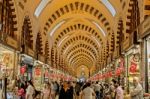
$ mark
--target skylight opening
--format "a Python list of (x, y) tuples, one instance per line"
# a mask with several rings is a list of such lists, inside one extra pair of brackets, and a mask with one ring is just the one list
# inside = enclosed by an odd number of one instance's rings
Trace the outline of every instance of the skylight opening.
[(66, 22), (64, 19), (63, 21), (62, 21), (55, 26), (50, 33), (50, 36), (52, 36), (58, 28)]
[(106, 36), (106, 34), (103, 29), (99, 26), (99, 24), (93, 21), (91, 22), (96, 25), (97, 28), (101, 31), (104, 36)]
[(101, 0), (101, 1), (107, 8), (112, 15), (114, 17), (116, 14), (116, 10), (115, 9), (109, 1), (110, 0)]
[(46, 6), (51, 0), (42, 0), (36, 9), (34, 13), (34, 15), (38, 18), (41, 13)]

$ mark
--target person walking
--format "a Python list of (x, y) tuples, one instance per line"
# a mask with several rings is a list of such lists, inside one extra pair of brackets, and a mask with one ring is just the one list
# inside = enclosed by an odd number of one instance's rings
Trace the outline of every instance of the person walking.
[(18, 91), (18, 93), (19, 99), (25, 99), (25, 95), (24, 84), (22, 83)]
[(61, 88), (59, 96), (59, 99), (71, 99), (69, 96), (70, 92), (69, 94), (69, 87), (67, 82), (64, 82)]
[(93, 99), (93, 96), (95, 96), (94, 90), (90, 87), (91, 85), (92, 84), (88, 83), (86, 84), (86, 88), (84, 88), (81, 94), (81, 99)]
[(42, 99), (52, 99), (51, 94), (51, 88), (49, 83), (46, 83), (46, 84), (42, 92), (43, 94), (42, 95)]
[(118, 82), (117, 81), (115, 85), (116, 91), (115, 99), (124, 99), (124, 92), (122, 88)]
[(33, 99), (33, 94), (35, 93), (34, 86), (31, 80), (27, 82), (28, 88), (27, 86), (26, 94), (26, 98), (24, 99)]
[(72, 82), (68, 82), (67, 85), (68, 83), (68, 89), (69, 87), (68, 91), (69, 93), (68, 94), (70, 98), (68, 99), (73, 99), (74, 93), (74, 88)]
[(99, 84), (98, 81), (97, 81), (94, 87), (94, 90), (96, 94), (96, 99), (100, 99), (100, 89), (101, 89)]
[(76, 98), (79, 99), (79, 97), (80, 93), (79, 95), (81, 88), (81, 86), (79, 82), (76, 82), (75, 89)]
[(140, 83), (138, 78), (136, 77), (134, 78), (133, 79), (133, 83), (134, 87), (132, 91), (131, 89), (130, 96), (131, 94), (131, 99), (144, 99), (143, 96), (143, 89), (141, 84)]

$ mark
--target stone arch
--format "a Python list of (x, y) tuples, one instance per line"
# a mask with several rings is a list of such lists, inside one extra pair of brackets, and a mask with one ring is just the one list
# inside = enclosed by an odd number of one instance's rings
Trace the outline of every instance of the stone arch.
[(107, 30), (108, 32), (110, 29), (110, 24), (107, 20), (107, 19), (99, 10), (92, 6), (91, 5), (80, 2), (72, 2), (72, 3), (65, 5), (54, 12), (49, 18), (45, 24), (44, 29), (45, 35), (48, 31), (48, 27), (49, 29), (53, 23), (59, 18), (63, 15), (65, 14), (76, 10), (80, 10), (85, 12), (88, 13), (93, 16), (101, 22), (103, 23)]
[(55, 40), (55, 43), (53, 43), (57, 45), (60, 40), (65, 36), (69, 34), (67, 33), (73, 32), (71, 31), (76, 31), (80, 30), (85, 31), (92, 34), (92, 35), (98, 39), (101, 44), (102, 47), (102, 43), (103, 44), (101, 35), (97, 32), (99, 31), (97, 31), (91, 27), (85, 24), (81, 23), (75, 23), (77, 24), (73, 24), (69, 26), (62, 30), (63, 31), (59, 33)]
[(121, 51), (124, 50), (122, 48), (123, 42), (125, 39), (125, 35), (123, 31), (124, 31), (123, 20), (121, 19), (119, 19), (118, 24), (116, 36), (115, 38), (116, 40), (115, 39), (116, 43), (115, 41), (116, 45), (115, 45), (117, 52), (118, 50), (118, 54), (121, 55)]
[(17, 32), (18, 29), (17, 24), (17, 18), (15, 6), (13, 1), (11, 0), (4, 0), (0, 3), (2, 3), (0, 11), (1, 12), (0, 16), (0, 20), (2, 24), (0, 36), (3, 37), (3, 40), (6, 40), (7, 35), (8, 36), (12, 38), (17, 41), (19, 38)]
[(43, 43), (42, 37), (40, 32), (38, 32), (37, 35), (35, 48), (37, 54), (41, 54), (42, 56), (43, 52), (43, 48), (42, 41)]
[(130, 0), (128, 9), (127, 12), (128, 10), (127, 15), (126, 29), (126, 33), (127, 33), (131, 34), (137, 27), (140, 23), (140, 14), (138, 0)]
[(32, 28), (31, 21), (29, 17), (30, 16), (26, 16), (24, 19), (22, 28), (21, 39), (21, 46), (23, 50), (24, 53), (25, 49), (26, 51), (28, 47), (29, 48), (33, 50), (33, 37)]
[(78, 36), (74, 36), (68, 40), (67, 41), (62, 47), (61, 52), (62, 54), (63, 52), (68, 45), (70, 45), (70, 44), (80, 40), (88, 43), (92, 45), (97, 51), (98, 53), (99, 51), (98, 45), (96, 45), (96, 43), (88, 37), (81, 35), (83, 36), (80, 35)]
[(48, 40), (46, 40), (45, 45), (45, 61), (47, 64), (50, 58), (50, 52)]

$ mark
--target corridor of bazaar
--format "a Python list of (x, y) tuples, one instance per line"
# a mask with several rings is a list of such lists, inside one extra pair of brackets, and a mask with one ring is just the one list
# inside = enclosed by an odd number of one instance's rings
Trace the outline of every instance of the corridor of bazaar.
[(0, 99), (150, 99), (150, 0), (0, 0)]

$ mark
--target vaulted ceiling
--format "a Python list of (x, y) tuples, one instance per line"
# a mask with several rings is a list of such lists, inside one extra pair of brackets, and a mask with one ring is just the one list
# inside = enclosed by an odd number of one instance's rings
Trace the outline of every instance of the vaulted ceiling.
[[(45, 45), (47, 46), (42, 48), (41, 54), (42, 53), (48, 54), (45, 52), (49, 52), (53, 57), (49, 57), (52, 62), (52, 66), (57, 64), (56, 60), (57, 61), (61, 61), (58, 63), (63, 63), (63, 65), (71, 68), (75, 70), (80, 66), (83, 65), (87, 66), (90, 70), (90, 68), (101, 66), (98, 64), (102, 64), (107, 58), (108, 54), (113, 53), (110, 51), (114, 48), (110, 48), (115, 45), (114, 38), (116, 30), (114, 30), (114, 26), (117, 30), (117, 24), (116, 19), (117, 21), (121, 18), (118, 17), (122, 7), (122, 3), (124, 0), (111, 0), (35, 0), (24, 0), (24, 2), (19, 0), (20, 5), (20, 1), (24, 6), (25, 8), (21, 7), (25, 10), (26, 14), (30, 14), (33, 18), (31, 23), (34, 27), (33, 32), (38, 32), (40, 36), (40, 38), (45, 42), (41, 43), (41, 45)], [(49, 51), (44, 52), (45, 48), (49, 48)]]
[[(78, 66), (84, 65), (90, 68), (97, 65), (100, 58), (101, 52), (104, 51), (104, 47), (105, 49), (107, 43), (108, 35), (111, 35), (113, 32), (112, 28), (114, 23), (114, 18), (117, 13), (118, 9), (117, 9), (120, 2), (118, 0), (114, 2), (113, 0), (60, 0), (42, 0), (38, 2), (35, 3), (37, 3), (34, 9), (35, 9), (35, 16), (40, 22), (40, 24), (41, 32), (46, 35), (49, 39), (50, 37), (51, 45), (65, 61), (66, 65), (71, 67), (75, 69)], [(43, 9), (40, 9), (41, 5), (44, 5)], [(104, 4), (107, 3), (107, 6)], [(109, 6), (109, 8), (106, 7)]]

